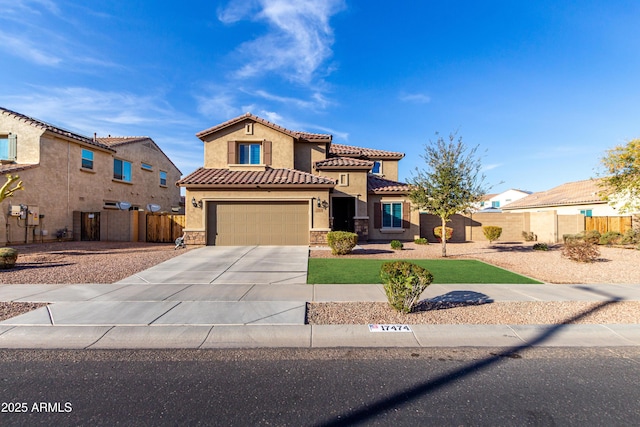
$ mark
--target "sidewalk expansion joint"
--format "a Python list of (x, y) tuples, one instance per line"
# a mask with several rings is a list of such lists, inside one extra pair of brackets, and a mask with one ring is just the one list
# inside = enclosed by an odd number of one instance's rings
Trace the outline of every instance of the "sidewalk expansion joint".
[[(258, 319), (256, 319), (250, 322), (245, 323), (245, 325), (250, 325), (255, 323), (256, 322), (270, 318), (279, 315), (295, 310), (299, 309), (301, 307), (306, 307), (306, 302), (301, 304), (303, 304), (303, 305), (296, 307), (294, 307), (275, 313), (269, 315)], [(304, 318), (303, 321), (304, 323)]]
[(112, 330), (117, 326), (114, 325), (110, 327), (105, 331), (105, 332), (92, 343), (84, 348), (85, 350), (90, 348), (95, 345), (102, 339)]
[(157, 321), (162, 317), (174, 309), (181, 304), (183, 303), (181, 301), (179, 302), (161, 314), (149, 323), (148, 324), (147, 326), (149, 326), (153, 324)]
[(46, 307), (48, 315), (51, 325), (55, 326), (55, 324), (52, 312), (50, 308), (50, 305), (46, 305)]

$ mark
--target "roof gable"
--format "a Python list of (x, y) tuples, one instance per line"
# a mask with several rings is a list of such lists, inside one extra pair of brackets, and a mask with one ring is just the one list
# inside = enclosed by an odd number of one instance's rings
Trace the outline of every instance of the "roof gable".
[(373, 161), (357, 159), (353, 158), (345, 157), (332, 157), (330, 158), (315, 162), (315, 167), (317, 170), (330, 169), (364, 169), (369, 170), (373, 167), (374, 163)]
[(94, 139), (52, 125), (42, 121), (4, 108), (0, 107), (0, 113), (17, 119), (25, 123), (57, 135), (109, 151), (115, 151), (108, 146), (99, 142)]
[(112, 148), (117, 152), (117, 148), (121, 146), (130, 144), (141, 143), (155, 149), (161, 153), (181, 175), (182, 173), (179, 169), (173, 162), (154, 141), (150, 137), (146, 136), (124, 136), (114, 137), (110, 135), (107, 137), (97, 137), (96, 140), (101, 143)]
[(608, 203), (601, 199), (599, 194), (602, 189), (599, 185), (600, 180), (596, 179), (586, 180), (566, 183), (546, 191), (537, 192), (523, 198), (510, 203), (503, 208), (504, 210), (541, 207), (560, 206), (587, 204), (603, 204)]
[(258, 123), (285, 134), (303, 142), (325, 142), (330, 143), (332, 139), (332, 136), (328, 134), (322, 134), (294, 131), (290, 130), (264, 119), (263, 119), (248, 112), (247, 113), (212, 127), (196, 133), (196, 136), (201, 139), (228, 127), (249, 120)]

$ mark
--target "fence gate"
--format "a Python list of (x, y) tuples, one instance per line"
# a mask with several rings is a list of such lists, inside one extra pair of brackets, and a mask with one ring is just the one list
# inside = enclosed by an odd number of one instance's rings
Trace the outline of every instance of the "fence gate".
[(146, 219), (146, 241), (156, 243), (173, 243), (178, 237), (182, 236), (185, 223), (185, 215), (157, 214), (147, 214)]
[(602, 234), (603, 234), (609, 231), (614, 231), (623, 234), (628, 230), (632, 228), (632, 216), (626, 216), (618, 217), (610, 216), (597, 216), (593, 217), (585, 217), (585, 230), (587, 231), (596, 230)]
[(100, 212), (81, 212), (81, 241), (100, 241)]

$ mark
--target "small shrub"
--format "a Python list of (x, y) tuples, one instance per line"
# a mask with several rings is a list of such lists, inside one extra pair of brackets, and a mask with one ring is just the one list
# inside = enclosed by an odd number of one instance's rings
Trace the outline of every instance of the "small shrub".
[(13, 248), (0, 248), (0, 269), (9, 269), (14, 267), (18, 256), (18, 251)]
[(501, 235), (502, 231), (502, 228), (498, 226), (483, 226), (482, 228), (484, 235), (487, 239), (491, 243), (496, 240), (498, 240)]
[(583, 240), (589, 243), (596, 244), (598, 244), (600, 240), (601, 236), (600, 232), (596, 230), (591, 230), (580, 234), (583, 236)]
[(563, 234), (563, 241), (565, 244), (570, 240), (575, 240), (580, 238), (579, 235), (575, 234)]
[(358, 239), (358, 235), (355, 233), (346, 232), (342, 231), (332, 231), (327, 233), (327, 242), (332, 251), (332, 254), (337, 255), (344, 255), (350, 253), (357, 244)]
[(545, 243), (537, 243), (533, 245), (533, 250), (544, 251), (548, 251), (549, 249), (547, 244)]
[(385, 262), (381, 267), (380, 274), (389, 303), (393, 308), (404, 313), (409, 313), (415, 308), (420, 296), (433, 280), (432, 274), (427, 270), (415, 264), (405, 261)]
[(522, 234), (524, 240), (528, 242), (537, 240), (536, 239), (536, 237), (534, 233), (533, 232), (529, 232), (523, 231)]
[(403, 243), (398, 240), (392, 240), (390, 243), (392, 249), (395, 250), (402, 250), (403, 248)]
[(621, 242), (622, 238), (622, 234), (618, 232), (614, 231), (609, 231), (602, 234), (602, 235), (599, 241), (600, 245), (607, 245), (618, 244)]
[(630, 229), (626, 231), (622, 237), (621, 242), (623, 244), (635, 244), (640, 243), (640, 230), (636, 230)]
[(564, 246), (562, 252), (562, 256), (578, 262), (593, 262), (601, 255), (596, 244), (583, 240), (569, 240)]
[[(439, 226), (433, 229), (433, 233), (436, 238), (441, 239), (442, 237), (442, 228), (443, 227)], [(448, 242), (451, 238), (453, 234), (453, 228), (449, 227), (445, 227), (446, 233), (446, 239)]]
[(425, 238), (419, 238), (414, 240), (414, 243), (418, 245), (428, 245), (429, 243), (427, 239)]

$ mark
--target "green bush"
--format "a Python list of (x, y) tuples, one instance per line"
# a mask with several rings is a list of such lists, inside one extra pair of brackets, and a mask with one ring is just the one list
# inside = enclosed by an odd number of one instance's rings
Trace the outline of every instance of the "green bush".
[(598, 244), (600, 240), (601, 236), (600, 232), (596, 230), (589, 230), (591, 231), (586, 231), (580, 234), (583, 236), (583, 240), (589, 243), (596, 244)]
[(395, 250), (402, 250), (403, 248), (403, 243), (398, 240), (392, 240), (390, 243), (392, 249)]
[(389, 262), (382, 264), (380, 274), (389, 303), (393, 308), (404, 313), (410, 313), (415, 308), (420, 296), (433, 280), (432, 274), (427, 270), (415, 264), (405, 261), (398, 261), (396, 262)]
[(621, 242), (622, 238), (622, 234), (618, 232), (614, 231), (609, 231), (602, 234), (602, 235), (599, 241), (600, 245), (607, 245), (618, 244)]
[(533, 245), (533, 250), (546, 251), (550, 250), (549, 249), (548, 245), (545, 243), (537, 243)]
[(425, 238), (419, 238), (414, 240), (414, 243), (418, 245), (428, 245), (429, 243), (427, 239)]
[(635, 244), (640, 243), (640, 230), (636, 230), (630, 229), (626, 231), (622, 237), (621, 242), (623, 244)]
[(523, 231), (522, 234), (524, 240), (528, 242), (537, 240), (536, 239), (536, 237), (534, 233), (533, 232), (529, 232)]
[(0, 269), (9, 269), (14, 267), (18, 256), (18, 251), (13, 248), (0, 248)]
[(487, 239), (491, 243), (496, 240), (498, 240), (501, 235), (502, 231), (502, 228), (498, 226), (483, 226), (482, 228), (484, 235)]
[(327, 242), (332, 251), (332, 254), (337, 255), (344, 255), (350, 253), (357, 244), (358, 238), (358, 234), (342, 231), (332, 231), (327, 233)]
[[(439, 226), (433, 229), (433, 233), (436, 238), (441, 239), (442, 237), (442, 228), (443, 227)], [(448, 242), (451, 238), (453, 234), (453, 228), (449, 227), (445, 227), (446, 233), (446, 239)]]
[(568, 240), (565, 244), (562, 250), (562, 256), (578, 262), (594, 262), (600, 255), (597, 245), (585, 240)]

